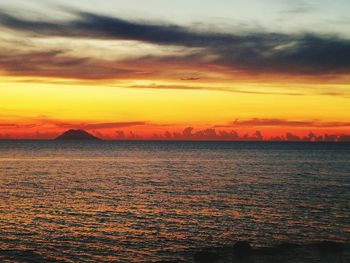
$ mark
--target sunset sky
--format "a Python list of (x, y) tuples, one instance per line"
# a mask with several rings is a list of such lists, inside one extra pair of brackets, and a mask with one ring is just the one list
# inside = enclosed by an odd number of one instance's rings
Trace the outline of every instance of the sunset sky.
[(0, 0), (0, 139), (51, 139), (68, 129), (84, 129), (105, 139), (207, 139), (211, 140), (252, 139), (282, 139), (293, 140), (294, 136), (314, 140), (326, 134), (340, 136), (350, 135), (350, 1), (344, 0), (331, 1), (325, 0), (296, 1), (278, 0), (224, 0), (218, 1), (210, 0), (78, 0), (74, 1), (62, 0)]

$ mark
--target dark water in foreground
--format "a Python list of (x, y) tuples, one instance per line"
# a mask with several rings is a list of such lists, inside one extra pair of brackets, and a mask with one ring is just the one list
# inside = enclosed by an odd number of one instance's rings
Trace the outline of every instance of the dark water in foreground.
[(187, 260), (192, 251), (202, 247), (231, 245), (236, 239), (250, 240), (254, 246), (266, 246), (284, 241), (300, 243), (308, 243), (320, 240), (350, 242), (350, 144), (332, 143), (295, 143), (155, 142), (96, 142), (0, 141), (0, 250), (34, 251), (38, 259), (43, 258), (48, 261), (59, 260), (67, 262), (98, 262), (105, 261), (128, 262), (146, 262), (177, 258)]

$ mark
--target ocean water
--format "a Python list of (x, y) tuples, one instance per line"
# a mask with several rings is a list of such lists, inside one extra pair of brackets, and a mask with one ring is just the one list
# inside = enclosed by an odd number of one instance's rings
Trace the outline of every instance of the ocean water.
[(204, 247), (232, 245), (235, 240), (248, 240), (256, 247), (273, 245), (281, 242), (308, 243), (321, 240), (348, 242), (350, 237), (350, 143), (283, 143), (225, 142), (108, 142), (0, 141), (0, 257), (6, 253), (35, 261), (90, 262), (150, 262), (178, 258), (188, 261), (192, 252)]

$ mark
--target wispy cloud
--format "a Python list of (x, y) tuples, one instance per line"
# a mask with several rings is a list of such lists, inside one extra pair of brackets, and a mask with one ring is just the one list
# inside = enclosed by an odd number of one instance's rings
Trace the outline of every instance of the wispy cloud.
[(24, 129), (30, 128), (28, 129), (37, 127), (37, 124), (23, 124), (7, 123), (0, 123), (0, 130), (1, 128), (4, 129), (21, 129), (26, 128)]
[(16, 124), (3, 123), (2, 125), (0, 122), (0, 129), (1, 127), (6, 128), (14, 128), (19, 126)]
[[(251, 119), (239, 121), (237, 120), (225, 125), (217, 125), (213, 127), (199, 129), (192, 127), (187, 127), (179, 131), (179, 127), (175, 127), (171, 125), (143, 121), (99, 123), (87, 122), (62, 121), (50, 118), (46, 116), (43, 116), (31, 119), (22, 120), (23, 123), (0, 123), (0, 139), (22, 138), (33, 139), (51, 139), (57, 137), (57, 135), (68, 129), (83, 129), (88, 130), (97, 136), (105, 139), (118, 140), (193, 140), (216, 141), (326, 141), (341, 142), (350, 141), (350, 135), (343, 131), (350, 127), (350, 123), (344, 122), (322, 122), (314, 120), (306, 121), (298, 121), (279, 119)], [(283, 130), (279, 135), (267, 135), (277, 127)], [(319, 130), (317, 128), (337, 128), (332, 129), (333, 133), (324, 133), (324, 129)], [(297, 134), (301, 127), (303, 135)], [(316, 133), (310, 132), (304, 133), (311, 130), (318, 130)], [(143, 126), (139, 130), (137, 126)], [(148, 132), (145, 134), (145, 127)], [(159, 133), (160, 126), (162, 132)]]
[(105, 129), (124, 128), (137, 126), (141, 126), (149, 124), (149, 122), (143, 121), (135, 121), (117, 122), (95, 123), (78, 122), (66, 121), (61, 121), (44, 117), (45, 118), (40, 118), (34, 119), (32, 120), (39, 122), (43, 125), (47, 125), (48, 124), (58, 128), (65, 129), (77, 129), (77, 128), (81, 129), (92, 130)]
[(323, 128), (331, 128), (350, 127), (350, 122), (327, 122), (316, 120), (301, 120), (303, 121), (295, 120), (280, 119), (260, 118), (252, 118), (254, 119), (240, 120), (238, 119), (228, 124), (224, 125), (216, 125), (215, 128), (232, 127), (267, 127), (271, 126), (284, 127), (302, 127)]
[(158, 89), (179, 90), (199, 90), (214, 91), (218, 91), (234, 93), (248, 94), (269, 95), (282, 95), (299, 96), (304, 95), (303, 93), (291, 92), (280, 92), (276, 91), (276, 92), (271, 91), (271, 92), (266, 91), (237, 89), (238, 88), (232, 87), (228, 87), (230, 86), (224, 87), (216, 86), (212, 87), (208, 86), (202, 86), (180, 85), (166, 85), (151, 84), (147, 85), (133, 85), (126, 87), (128, 88), (141, 89)]
[[(0, 24), (9, 29), (28, 33), (33, 35), (49, 37), (59, 36), (81, 38), (127, 40), (132, 40), (152, 43), (158, 45), (174, 45), (192, 48), (203, 48), (202, 54), (197, 59), (203, 58), (202, 62), (219, 65), (247, 72), (258, 72), (315, 75), (324, 74), (341, 74), (350, 72), (350, 40), (332, 35), (317, 35), (308, 33), (296, 34), (270, 33), (251, 32), (243, 34), (197, 31), (193, 29), (172, 24), (161, 24), (130, 21), (114, 17), (105, 16), (86, 12), (70, 11), (76, 18), (65, 22), (42, 21), (25, 19), (4, 12), (0, 13)], [(74, 61), (70, 63), (82, 63), (82, 61)], [(193, 57), (189, 57), (188, 61), (193, 60)], [(69, 62), (63, 62), (62, 67)]]
[(102, 123), (79, 124), (81, 125), (74, 124), (62, 125), (59, 126), (62, 128), (70, 128), (77, 127), (90, 130), (95, 129), (104, 129), (119, 128), (123, 128), (137, 126), (142, 126), (147, 124), (147, 122), (141, 121), (138, 121), (134, 122), (120, 122)]
[(18, 123), (0, 123), (0, 128), (7, 128), (11, 129), (20, 128), (18, 129), (25, 128), (41, 128), (48, 129), (46, 128), (73, 129), (83, 129), (92, 130), (122, 128), (133, 127), (137, 126), (152, 125), (156, 126), (160, 124), (154, 124), (147, 121), (130, 121), (108, 122), (87, 122), (71, 121), (67, 120), (67, 121), (51, 118), (47, 116), (39, 116), (37, 117), (25, 118), (21, 118)]
[(125, 68), (121, 68), (118, 64), (110, 61), (71, 56), (67, 55), (62, 50), (52, 50), (54, 51), (32, 52), (12, 52), (0, 51), (0, 68), (14, 76), (26, 76), (51, 77), (73, 79), (99, 80), (106, 79), (110, 79), (125, 78), (130, 75), (133, 71)]

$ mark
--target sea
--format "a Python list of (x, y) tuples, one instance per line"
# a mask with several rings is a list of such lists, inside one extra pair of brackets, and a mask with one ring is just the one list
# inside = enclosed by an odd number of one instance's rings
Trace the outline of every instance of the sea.
[(194, 252), (208, 247), (231, 246), (238, 240), (247, 240), (255, 247), (273, 246), (282, 242), (305, 244), (319, 241), (350, 242), (350, 143), (272, 142), (116, 141), (0, 141), (0, 261), (16, 262), (158, 262), (178, 259), (189, 263)]

